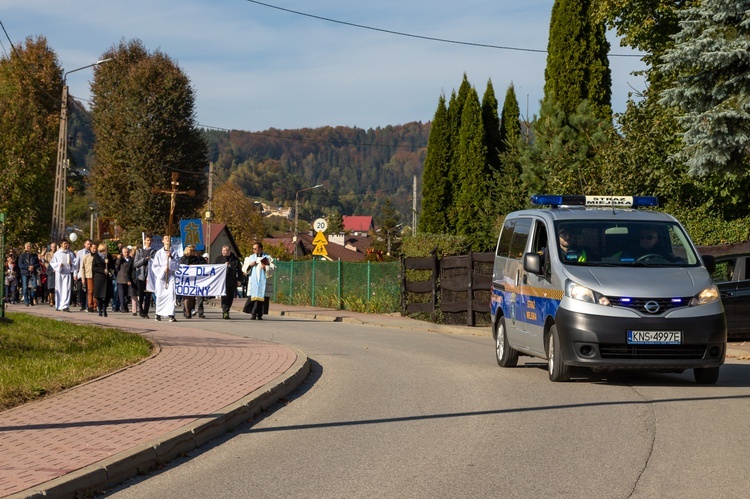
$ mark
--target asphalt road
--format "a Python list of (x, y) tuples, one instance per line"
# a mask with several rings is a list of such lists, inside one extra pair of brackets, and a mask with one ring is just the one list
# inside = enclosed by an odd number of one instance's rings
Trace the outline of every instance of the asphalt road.
[(578, 498), (675, 497), (739, 497), (747, 495), (750, 440), (746, 424), (750, 408), (750, 363), (729, 360), (715, 386), (695, 385), (691, 373), (590, 375), (570, 383), (550, 383), (543, 363), (529, 359), (519, 368), (501, 369), (496, 365), (492, 338), (399, 330), (370, 326), (270, 317), (266, 321), (196, 322), (189, 324), (287, 344), (303, 350), (313, 362), (313, 371), (307, 382), (289, 399), (250, 424), (151, 475), (127, 483), (110, 494), (114, 498), (379, 497), (574, 497)]

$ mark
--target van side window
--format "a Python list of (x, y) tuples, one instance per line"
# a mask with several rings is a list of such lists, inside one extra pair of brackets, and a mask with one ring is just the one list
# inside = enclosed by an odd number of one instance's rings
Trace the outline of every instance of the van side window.
[(542, 220), (537, 220), (535, 224), (533, 240), (532, 241), (531, 252), (539, 254), (542, 258), (542, 267), (546, 276), (549, 272), (550, 268), (548, 254), (549, 256), (547, 231), (545, 224)]
[(532, 221), (530, 218), (521, 218), (517, 219), (510, 246), (509, 258), (521, 259), (525, 251), (528, 239)]
[(501, 257), (508, 257), (510, 251), (511, 241), (513, 234), (516, 221), (515, 219), (506, 219), (503, 227), (496, 252), (496, 256)]

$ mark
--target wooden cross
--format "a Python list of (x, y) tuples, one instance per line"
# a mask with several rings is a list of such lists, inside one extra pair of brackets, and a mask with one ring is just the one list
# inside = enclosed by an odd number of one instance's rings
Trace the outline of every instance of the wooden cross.
[(176, 203), (176, 197), (178, 194), (191, 196), (195, 196), (195, 190), (183, 191), (176, 190), (179, 184), (178, 179), (179, 173), (173, 171), (171, 183), (172, 189), (170, 190), (164, 190), (155, 188), (152, 188), (152, 194), (171, 194), (170, 210), (167, 235), (172, 236), (173, 219)]

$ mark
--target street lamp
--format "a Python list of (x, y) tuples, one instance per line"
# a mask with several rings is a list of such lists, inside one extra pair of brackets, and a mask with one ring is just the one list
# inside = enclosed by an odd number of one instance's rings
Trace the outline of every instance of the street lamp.
[(89, 205), (90, 215), (90, 235), (89, 239), (94, 242), (94, 220), (97, 206), (95, 204), (91, 204)]
[(323, 187), (322, 183), (311, 187), (305, 188), (297, 191), (295, 197), (295, 207), (294, 230), (293, 241), (295, 245), (295, 258), (297, 258), (298, 247), (297, 243), (298, 227), (298, 210), (299, 212), (298, 203), (298, 197), (301, 192), (307, 191), (318, 188)]
[(67, 178), (66, 170), (68, 166), (67, 151), (67, 124), (68, 118), (67, 113), (68, 87), (66, 83), (68, 74), (92, 67), (113, 60), (112, 58), (107, 58), (85, 66), (64, 73), (59, 133), (58, 143), (56, 173), (51, 236), (53, 241), (57, 241), (64, 236), (65, 228)]

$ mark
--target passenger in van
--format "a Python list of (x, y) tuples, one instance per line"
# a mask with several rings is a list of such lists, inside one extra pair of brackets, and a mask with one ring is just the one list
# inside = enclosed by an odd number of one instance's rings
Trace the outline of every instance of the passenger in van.
[(561, 252), (562, 260), (565, 262), (574, 262), (585, 263), (587, 260), (587, 254), (585, 249), (577, 247), (573, 244), (573, 238), (576, 234), (574, 228), (567, 225), (561, 225), (558, 230), (558, 242)]

